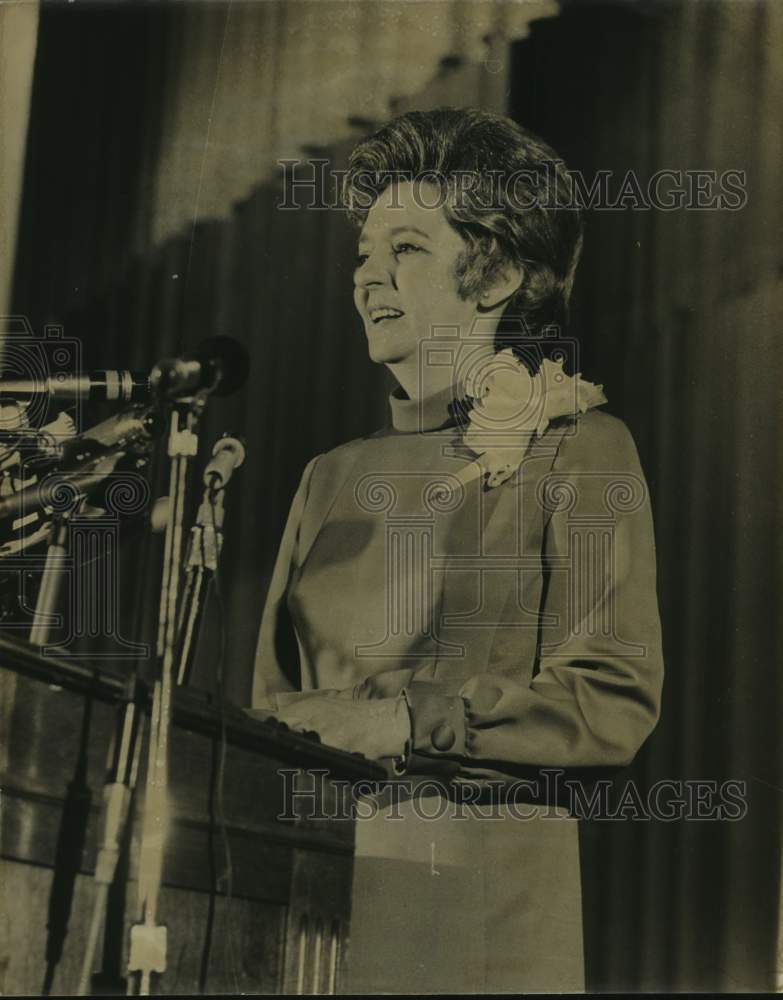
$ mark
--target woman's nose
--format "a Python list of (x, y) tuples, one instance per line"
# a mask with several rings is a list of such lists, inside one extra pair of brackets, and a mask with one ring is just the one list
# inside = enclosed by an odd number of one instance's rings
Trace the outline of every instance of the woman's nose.
[(384, 258), (382, 254), (377, 251), (368, 255), (355, 272), (355, 284), (360, 287), (366, 287), (377, 284), (392, 283), (393, 279), (390, 267), (390, 262)]

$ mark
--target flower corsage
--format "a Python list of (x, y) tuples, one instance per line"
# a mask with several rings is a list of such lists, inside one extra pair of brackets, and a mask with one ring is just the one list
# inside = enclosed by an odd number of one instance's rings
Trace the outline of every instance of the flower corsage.
[(459, 477), (463, 483), (481, 475), (488, 490), (505, 482), (520, 465), (534, 437), (543, 435), (552, 420), (559, 417), (583, 412), (607, 402), (602, 386), (583, 380), (580, 374), (569, 376), (563, 370), (563, 360), (544, 359), (537, 374), (532, 376), (510, 348), (494, 355), (489, 365), (464, 385), (469, 397), (468, 421), (461, 442), (475, 457)]

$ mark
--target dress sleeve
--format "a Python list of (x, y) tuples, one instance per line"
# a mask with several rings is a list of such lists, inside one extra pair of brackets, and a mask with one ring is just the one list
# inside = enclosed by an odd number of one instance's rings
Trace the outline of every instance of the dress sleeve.
[(279, 547), (264, 605), (256, 648), (250, 707), (246, 710), (251, 717), (266, 718), (271, 714), (298, 728), (321, 731), (323, 722), (333, 715), (333, 700), (337, 698), (343, 707), (348, 702), (360, 733), (359, 741), (344, 748), (368, 754), (374, 759), (380, 756), (388, 759), (390, 768), (399, 768), (405, 750), (410, 747), (410, 713), (404, 692), (400, 689), (393, 697), (368, 699), (360, 688), (301, 690), (300, 651), (287, 603), (290, 581), (299, 564), (300, 535), (313, 473), (320, 455), (308, 462), (293, 499)]
[(300, 528), (313, 472), (320, 455), (314, 457), (305, 468), (291, 505), (274, 566), (264, 606), (255, 654), (251, 708), (271, 708), (270, 695), (297, 690), (299, 686), (299, 659), (298, 646), (286, 603), (289, 581), (296, 565)]
[(406, 770), (477, 779), (524, 773), (529, 767), (598, 768), (628, 765), (658, 720), (663, 671), (660, 622), (657, 602), (654, 534), (648, 491), (632, 436), (622, 421), (602, 413), (599, 419), (577, 421), (576, 432), (563, 438), (550, 474), (542, 553), (543, 581), (537, 661), (531, 678), (531, 665), (511, 662), (461, 681), (428, 680), (413, 670), (394, 671), (365, 681), (365, 697), (390, 697), (403, 690), (410, 706), (412, 733)]

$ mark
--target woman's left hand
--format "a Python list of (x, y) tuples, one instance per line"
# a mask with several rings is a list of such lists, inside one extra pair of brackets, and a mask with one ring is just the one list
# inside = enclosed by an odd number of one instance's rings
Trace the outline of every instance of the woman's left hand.
[(317, 732), (323, 744), (349, 752), (359, 752), (370, 759), (375, 760), (403, 755), (406, 743), (410, 736), (410, 721), (407, 706), (403, 698), (386, 698), (367, 700), (350, 700), (303, 692), (299, 696), (273, 713), (273, 717), (296, 730)]

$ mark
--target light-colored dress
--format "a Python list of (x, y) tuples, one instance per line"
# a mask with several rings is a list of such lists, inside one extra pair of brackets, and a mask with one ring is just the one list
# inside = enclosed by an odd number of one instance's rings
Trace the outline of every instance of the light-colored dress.
[[(391, 397), (392, 427), (317, 457), (307, 467), (292, 505), (262, 618), (254, 676), (253, 707), (273, 709), (316, 690), (323, 699), (374, 700), (376, 726), (390, 724), (402, 696), (411, 710), (412, 738), (395, 770), (408, 785), (398, 801), (381, 800), (373, 818), (358, 821), (349, 989), (356, 992), (577, 991), (584, 988), (577, 820), (571, 817), (562, 781), (605, 774), (630, 762), (657, 721), (663, 677), (652, 520), (646, 485), (630, 432), (620, 420), (597, 410), (556, 422), (532, 442), (518, 471), (503, 485), (487, 491), (478, 477), (463, 484), (457, 477), (467, 460), (451, 415), (452, 389), (416, 402), (397, 391)], [(493, 805), (452, 801), (477, 787)]]

